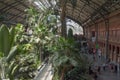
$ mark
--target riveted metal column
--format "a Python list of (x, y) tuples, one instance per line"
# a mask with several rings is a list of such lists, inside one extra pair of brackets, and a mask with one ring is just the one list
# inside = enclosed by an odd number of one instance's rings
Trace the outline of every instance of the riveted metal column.
[(95, 23), (95, 27), (96, 37), (96, 45), (98, 45), (98, 25), (99, 24)]
[(95, 35), (96, 41), (95, 42), (96, 54), (98, 53), (98, 47), (99, 49), (98, 40), (98, 25), (99, 24), (95, 23)]
[(105, 47), (105, 51), (107, 61), (109, 58), (109, 20), (107, 20), (109, 19), (105, 20), (105, 24), (106, 34), (106, 38), (105, 41), (106, 39), (105, 44), (106, 42)]

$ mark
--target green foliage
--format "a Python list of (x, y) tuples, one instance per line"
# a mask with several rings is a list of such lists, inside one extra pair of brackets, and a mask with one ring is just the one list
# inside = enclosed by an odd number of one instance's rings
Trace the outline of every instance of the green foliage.
[(7, 56), (9, 52), (11, 47), (9, 46), (11, 46), (10, 43), (11, 43), (9, 39), (10, 39), (9, 32), (8, 28), (4, 25), (2, 25), (0, 29), (0, 52), (4, 53), (4, 56)]
[(76, 67), (72, 69), (66, 73), (65, 78), (64, 80), (92, 80), (92, 78), (86, 73), (86, 69), (78, 68), (80, 67)]
[(40, 61), (39, 64), (35, 63), (37, 62), (37, 58), (35, 54), (31, 53), (27, 55), (23, 54), (25, 55), (20, 55), (16, 57), (17, 61), (15, 64), (17, 65), (18, 63), (18, 67), (17, 71), (14, 72), (17, 73), (13, 75), (16, 76), (17, 79), (28, 79), (26, 80), (34, 78), (36, 69), (37, 69), (38, 65), (39, 65), (40, 65)]
[[(7, 61), (10, 61), (10, 57), (11, 58), (12, 58), (14, 54), (15, 56), (15, 51), (17, 50), (17, 46), (12, 47), (14, 46), (13, 45), (15, 38), (15, 29), (13, 27), (10, 29), (6, 28), (8, 27), (4, 25), (2, 25), (0, 29), (0, 51), (2, 54), (1, 53), (2, 57), (7, 57), (8, 60)], [(8, 58), (9, 58), (9, 59), (8, 59)]]
[[(65, 74), (70, 75), (71, 77), (71, 72), (77, 71), (76, 68), (81, 69), (79, 70), (84, 70), (83, 73), (86, 72), (87, 68), (86, 67), (88, 63), (84, 60), (83, 56), (80, 55), (78, 51), (75, 47), (75, 43), (73, 39), (69, 38), (70, 39), (66, 39), (60, 36), (55, 34), (57, 30), (56, 29), (58, 28), (54, 27), (55, 25), (56, 20), (53, 16), (47, 24), (48, 17), (53, 13), (50, 10), (39, 13), (33, 8), (31, 8), (27, 10), (28, 13), (26, 21), (28, 23), (28, 27), (26, 31), (25, 28), (23, 25), (19, 24), (17, 24), (15, 28), (13, 27), (10, 29), (3, 25), (3, 27), (0, 27), (0, 67), (3, 61), (3, 63), (2, 67), (4, 66), (5, 69), (2, 68), (2, 72), (3, 70), (6, 74), (6, 76), (10, 78), (10, 80), (18, 79), (23, 80), (29, 80), (33, 78), (35, 76), (34, 72), (37, 68), (39, 64), (40, 66), (41, 53), (44, 53), (44, 55), (46, 50), (51, 57), (51, 61), (55, 70), (55, 74), (56, 73), (54, 77), (57, 80), (58, 80), (62, 77), (62, 73), (63, 74), (65, 78)], [(70, 38), (72, 35), (72, 31), (70, 31)], [(30, 35), (29, 32), (31, 29), (32, 33)]]
[[(1, 56), (0, 61), (3, 61), (1, 63), (3, 64), (0, 65), (2, 68), (2, 73), (0, 73), (4, 75), (0, 77), (5, 78), (7, 78), (10, 74), (7, 72), (10, 71), (9, 69), (10, 63), (8, 62), (12, 61), (12, 60), (16, 54), (17, 46), (13, 46), (15, 38), (15, 28), (13, 27), (9, 29), (9, 28), (6, 27), (8, 26), (2, 25), (0, 28), (0, 58)], [(10, 70), (12, 71), (12, 69)]]
[[(89, 77), (85, 78), (85, 77), (89, 75), (87, 74), (88, 70), (88, 66), (92, 65), (91, 64), (88, 60), (86, 55), (84, 55), (80, 54), (78, 49), (76, 47), (75, 41), (73, 39), (69, 38), (66, 39), (60, 36), (56, 36), (58, 37), (54, 37), (52, 40), (52, 44), (49, 46), (48, 45), (49, 52), (50, 50), (52, 54), (53, 53), (51, 60), (53, 66), (55, 71), (53, 80), (58, 80), (56, 79), (60, 80), (61, 76), (62, 78), (62, 73), (64, 76), (65, 77), (61, 79), (65, 80), (69, 80), (66, 78), (71, 78), (71, 80), (73, 80), (75, 76), (77, 78), (74, 79), (78, 80), (83, 80), (85, 79), (90, 80), (86, 78), (88, 78)], [(74, 77), (71, 76), (74, 74)], [(81, 74), (78, 74), (79, 73)]]
[(10, 62), (17, 54), (17, 52), (18, 46), (16, 46), (12, 47), (12, 48), (9, 53), (9, 54), (6, 59), (7, 62)]

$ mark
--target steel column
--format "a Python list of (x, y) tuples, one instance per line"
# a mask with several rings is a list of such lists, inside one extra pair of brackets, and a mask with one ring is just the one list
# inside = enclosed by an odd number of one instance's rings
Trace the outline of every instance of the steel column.
[(105, 46), (105, 50), (106, 60), (110, 59), (109, 58), (109, 20), (107, 20), (109, 19), (105, 20), (105, 25), (106, 33)]
[(96, 44), (98, 44), (98, 25), (99, 24), (95, 23), (95, 27), (96, 37)]

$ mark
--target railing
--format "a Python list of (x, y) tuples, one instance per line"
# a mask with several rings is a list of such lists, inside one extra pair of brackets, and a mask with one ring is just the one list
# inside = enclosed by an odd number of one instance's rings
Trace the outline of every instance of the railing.
[[(116, 37), (109, 37), (109, 41), (111, 42), (120, 43), (120, 38), (115, 36)], [(104, 41), (106, 41), (106, 38), (104, 37), (99, 36), (99, 38), (97, 39)]]

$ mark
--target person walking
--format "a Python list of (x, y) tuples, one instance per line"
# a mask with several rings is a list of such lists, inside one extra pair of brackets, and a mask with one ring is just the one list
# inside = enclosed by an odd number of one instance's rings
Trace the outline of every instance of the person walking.
[(114, 72), (117, 73), (117, 65), (115, 65), (115, 67)]
[(106, 64), (105, 63), (101, 66), (103, 67), (103, 71), (107, 70), (106, 69)]
[(94, 80), (97, 80), (98, 76), (96, 72), (94, 72), (94, 77), (93, 75)]
[(98, 72), (98, 74), (100, 74), (101, 68), (99, 65), (97, 70)]
[(94, 73), (90, 65), (89, 70), (89, 74), (92, 75)]
[(100, 60), (101, 58), (101, 51), (102, 50), (98, 49), (98, 54)]

